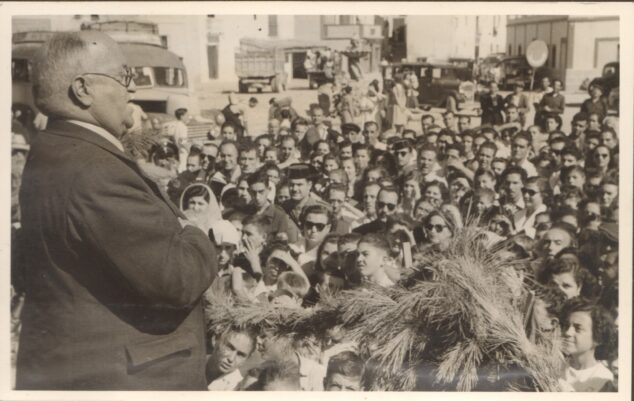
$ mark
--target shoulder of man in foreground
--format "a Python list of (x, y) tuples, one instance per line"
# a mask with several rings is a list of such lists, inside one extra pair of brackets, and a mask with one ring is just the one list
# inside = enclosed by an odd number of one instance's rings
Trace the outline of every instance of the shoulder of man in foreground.
[(113, 154), (103, 151), (92, 154), (92, 163), (82, 167), (71, 186), (66, 211), (71, 232), (84, 246), (88, 247), (120, 273), (132, 287), (150, 302), (166, 304), (179, 307), (193, 304), (211, 283), (216, 274), (215, 252), (206, 235), (200, 230), (192, 226), (182, 228), (175, 213), (167, 202), (151, 190), (146, 181), (128, 164)]

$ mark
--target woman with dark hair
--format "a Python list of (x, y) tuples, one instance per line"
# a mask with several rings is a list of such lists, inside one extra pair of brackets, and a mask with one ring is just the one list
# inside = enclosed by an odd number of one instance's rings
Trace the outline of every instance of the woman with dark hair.
[(431, 203), (436, 207), (440, 207), (440, 205), (449, 201), (449, 193), (448, 189), (445, 184), (439, 181), (435, 180), (424, 185), (421, 191), (422, 200), (423, 199)]
[(392, 153), (385, 151), (379, 150), (375, 150), (372, 155), (372, 158), (370, 162), (370, 166), (381, 167), (387, 172), (389, 177), (396, 177), (399, 173), (395, 157)]
[(408, 216), (412, 216), (416, 205), (421, 196), (420, 182), (419, 177), (416, 171), (411, 171), (406, 173), (402, 180), (401, 187), (401, 200), (399, 208), (400, 211)]
[(426, 243), (430, 245), (434, 248), (440, 250), (446, 249), (449, 244), (450, 240), (455, 234), (456, 230), (456, 226), (451, 217), (439, 210), (434, 210), (425, 217), (422, 225)]
[(187, 187), (181, 195), (180, 202), (180, 208), (184, 213), (188, 220), (201, 229), (206, 233), (208, 233), (213, 222), (222, 219), (221, 211), (215, 196), (212, 191), (207, 185), (199, 183), (194, 183)]

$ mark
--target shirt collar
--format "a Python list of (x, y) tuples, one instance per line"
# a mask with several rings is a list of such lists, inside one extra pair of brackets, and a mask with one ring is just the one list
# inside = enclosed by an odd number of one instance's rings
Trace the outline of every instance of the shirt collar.
[(119, 140), (114, 136), (106, 130), (96, 125), (89, 123), (77, 120), (69, 119), (68, 122), (78, 125), (91, 131), (95, 133), (108, 141), (114, 145), (118, 149), (122, 152), (124, 152), (123, 146)]

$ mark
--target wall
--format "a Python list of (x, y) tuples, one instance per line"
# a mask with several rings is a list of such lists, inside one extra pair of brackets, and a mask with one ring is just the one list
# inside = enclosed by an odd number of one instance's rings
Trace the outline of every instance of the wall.
[(318, 40), (322, 39), (321, 16), (317, 15), (296, 15), (294, 18), (294, 32), (293, 37), (297, 39), (306, 40)]
[(427, 57), (431, 59), (446, 59), (450, 57), (475, 57), (475, 17), (471, 16), (405, 16), (406, 28), (407, 58), (413, 61), (420, 57)]

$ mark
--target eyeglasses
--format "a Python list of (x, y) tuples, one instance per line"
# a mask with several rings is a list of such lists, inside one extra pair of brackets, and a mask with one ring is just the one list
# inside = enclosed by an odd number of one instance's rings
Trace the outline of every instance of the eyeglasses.
[(381, 202), (377, 202), (377, 208), (380, 209), (386, 208), (390, 211), (394, 211), (397, 206), (398, 205), (389, 203)]
[(108, 74), (103, 73), (99, 73), (87, 72), (82, 75), (95, 75), (104, 76), (110, 78), (114, 80), (126, 88), (128, 88), (133, 80), (134, 74), (131, 68), (127, 66), (123, 66), (124, 72), (123, 77), (118, 78)]
[(435, 224), (428, 224), (424, 227), (429, 231), (434, 231), (434, 229), (437, 233), (441, 233), (447, 226), (439, 224), (433, 225)]
[(326, 224), (324, 223), (319, 223), (308, 221), (307, 220), (304, 224), (304, 229), (309, 231), (313, 229), (314, 228), (316, 228), (318, 232), (319, 232), (323, 231), (326, 226)]
[(526, 195), (526, 194), (530, 196), (531, 197), (535, 196), (535, 195), (539, 192), (529, 188), (523, 188), (522, 191), (522, 193)]

